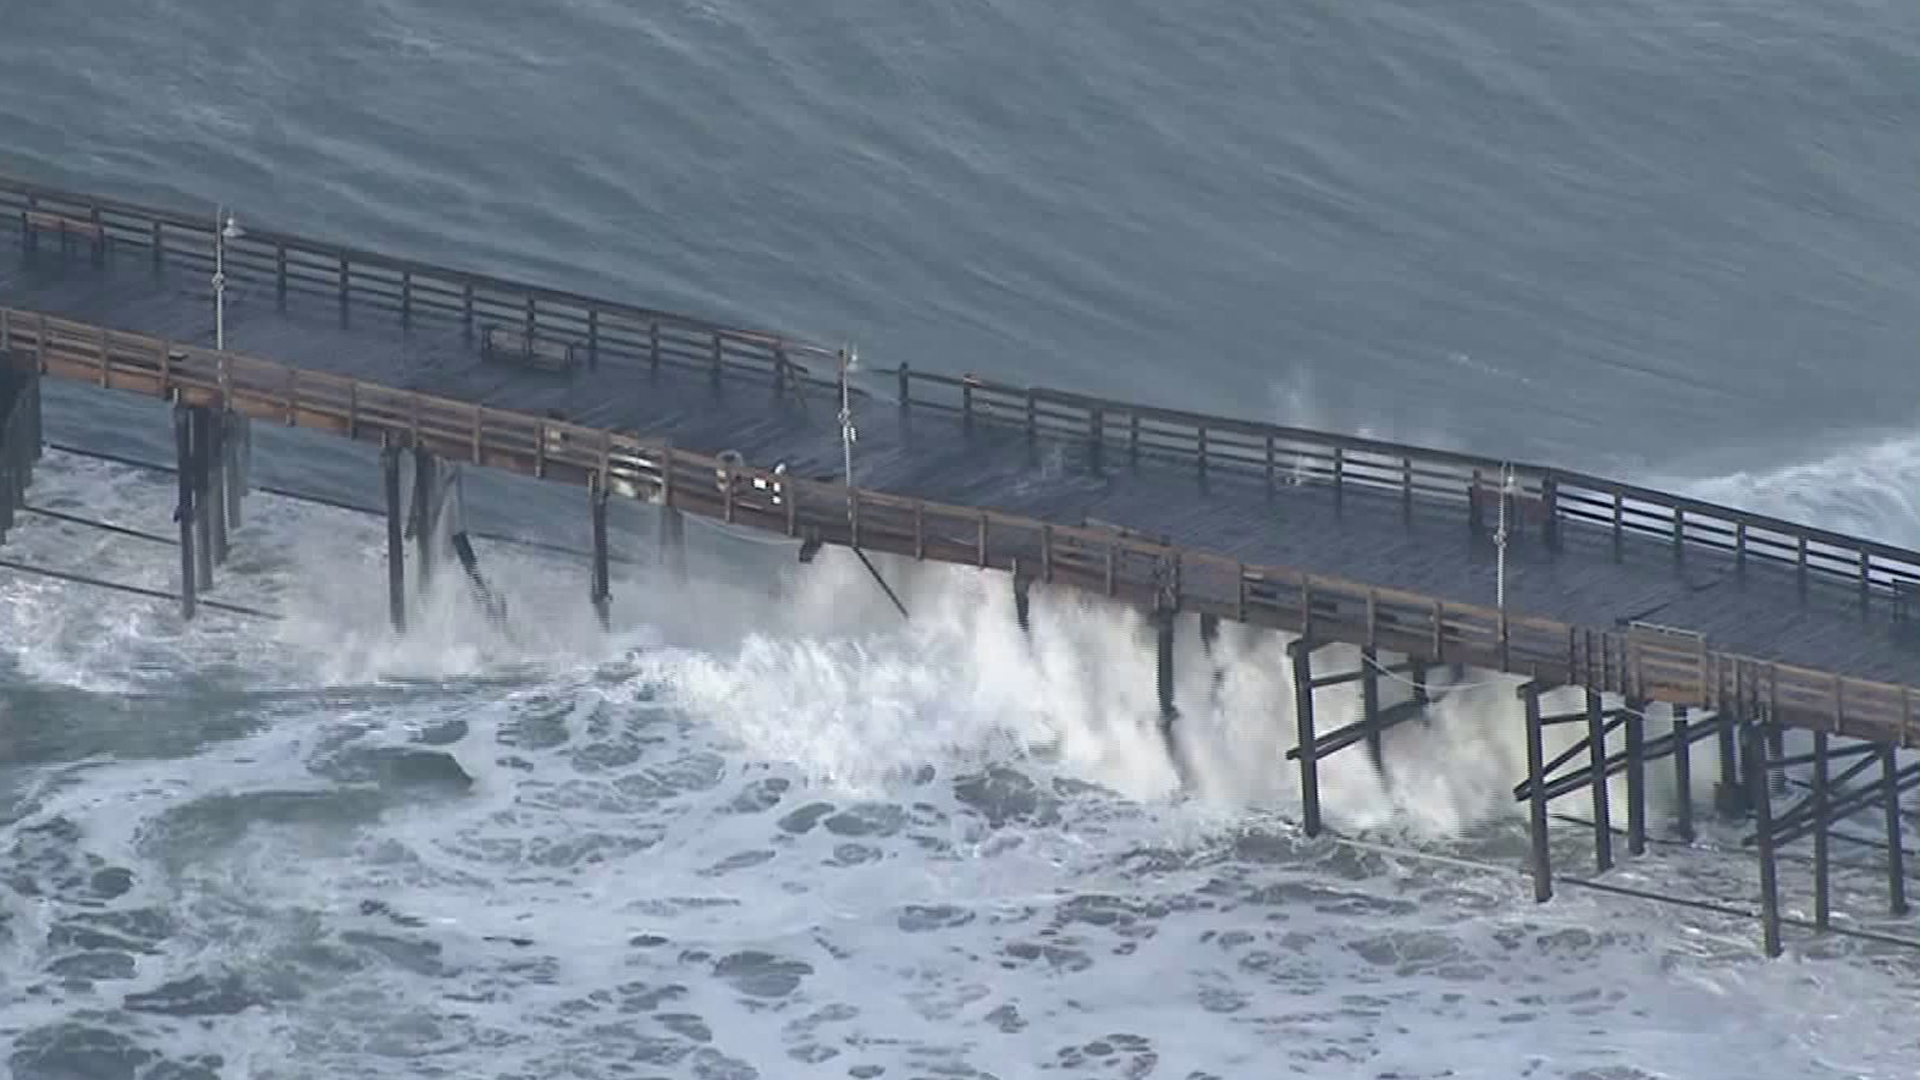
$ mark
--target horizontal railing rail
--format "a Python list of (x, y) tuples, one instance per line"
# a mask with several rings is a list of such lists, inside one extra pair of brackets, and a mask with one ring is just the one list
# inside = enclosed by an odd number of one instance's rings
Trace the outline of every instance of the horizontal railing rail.
[[(239, 237), (225, 241), (224, 272), (231, 281), (269, 283), (280, 297), (297, 294), (335, 299), (339, 304), (391, 312), (405, 319), (436, 320), (479, 332), (493, 326), (522, 333), (527, 339), (573, 346), (591, 367), (606, 357), (711, 374), (715, 378), (750, 378), (838, 387), (837, 352), (808, 342), (643, 307), (595, 299), (567, 291), (521, 283), (250, 226)], [(62, 242), (77, 236), (90, 244), (147, 249), (155, 263), (180, 263), (211, 271), (215, 265), (216, 221), (0, 177), (0, 213), (16, 217), (32, 242), (45, 233)]]
[(1751, 566), (1770, 565), (1792, 571), (1803, 585), (1841, 586), (1856, 592), (1862, 606), (1877, 598), (1905, 603), (1920, 592), (1920, 552), (1571, 470), (1353, 436), (1141, 405), (1065, 391), (918, 371), (902, 364), (897, 373), (899, 404), (956, 414), (962, 420), (1023, 429), (1036, 438), (1071, 439), (1136, 460), (1176, 461), (1196, 468), (1262, 478), (1268, 490), (1305, 483), (1398, 498), (1409, 515), (1420, 504), (1464, 505), (1473, 515), (1498, 502), (1504, 471), (1510, 469), (1517, 525), (1557, 545), (1567, 524), (1585, 525), (1589, 535), (1610, 536), (1618, 558), (1629, 538), (1662, 541), (1681, 560), (1700, 550), (1726, 558), (1739, 573)]
[(1597, 630), (1278, 566), (1260, 566), (1100, 528), (1059, 525), (985, 508), (948, 505), (801, 478), (671, 447), (669, 443), (129, 333), (34, 312), (0, 308), (0, 354), (15, 356), (47, 375), (189, 404), (230, 408), (258, 418), (381, 444), (422, 447), (446, 458), (584, 486), (598, 476), (615, 493), (786, 536), (1010, 572), (1103, 595), (1132, 605), (1198, 612), (1301, 634), (1317, 642), (1346, 642), (1653, 700), (1712, 709), (1757, 702), (1780, 722), (1904, 747), (1914, 742), (1913, 688), (1715, 650), (1694, 634), (1642, 625)]

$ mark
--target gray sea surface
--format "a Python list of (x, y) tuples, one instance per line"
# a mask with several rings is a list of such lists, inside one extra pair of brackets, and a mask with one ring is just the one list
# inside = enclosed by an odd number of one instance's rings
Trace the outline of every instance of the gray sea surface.
[[(1028, 639), (997, 576), (882, 562), (915, 614), (904, 624), (855, 562), (696, 526), (692, 584), (655, 572), (648, 511), (619, 508), (612, 634), (594, 622), (581, 559), (488, 541), (480, 555), (517, 616), (504, 634), (443, 578), (399, 641), (386, 630), (377, 518), (256, 494), (215, 595), (286, 614), (272, 623), (210, 613), (184, 627), (169, 607), (0, 569), (0, 1067), (23, 1079), (249, 1077), (1580, 1077), (1914, 1077), (1913, 951), (1793, 929), (1785, 959), (1761, 961), (1751, 921), (1578, 890), (1534, 906), (1509, 787), (1524, 771), (1511, 685), (1474, 672), (1388, 741), (1384, 776), (1356, 750), (1326, 763), (1326, 806), (1345, 842), (1298, 835), (1289, 679), (1271, 635), (1180, 636), (1185, 794), (1157, 735), (1149, 632), (1135, 614), (1040, 589)], [(93, 0), (82, 6), (0, 0), (0, 173), (213, 213), (383, 250), (858, 346), (861, 357), (1569, 465), (1920, 546), (1920, 8), (1877, 0), (1153, 5), (1127, 0), (842, 3)], [(169, 477), (53, 450), (32, 493), (39, 504), (167, 534)], [(142, 540), (37, 518), (8, 533), (6, 556), (167, 589), (176, 553)], [(1739, 822), (1709, 822), (1696, 851), (1660, 844), (1606, 878), (1751, 906), (1756, 885)], [(49, 437), (154, 462), (169, 458), (166, 413), (130, 397), (50, 390)], [(255, 450), (260, 480), (371, 507), (379, 479), (369, 453), (268, 431)], [(476, 528), (582, 547), (579, 493), (472, 474), (464, 502)], [(1844, 925), (1914, 937), (1856, 844), (1839, 844)], [(1803, 846), (1781, 871), (1791, 913), (1811, 904)], [(1585, 832), (1565, 827), (1555, 849), (1569, 874), (1592, 865)], [(1358, 705), (1324, 691), (1323, 729)], [(1674, 794), (1663, 775), (1653, 795), (1662, 837)]]

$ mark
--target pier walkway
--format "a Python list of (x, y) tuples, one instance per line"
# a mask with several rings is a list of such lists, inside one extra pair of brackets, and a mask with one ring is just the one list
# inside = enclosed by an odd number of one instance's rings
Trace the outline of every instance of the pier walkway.
[[(1117, 526), (1133, 535), (1248, 566), (1282, 567), (1484, 609), (1494, 603), (1501, 462), (1422, 448), (1135, 405), (892, 366), (855, 374), (856, 483), (869, 491), (1014, 515), (1066, 528)], [(735, 449), (748, 464), (817, 480), (841, 480), (837, 356), (818, 346), (251, 228), (226, 248), (228, 347), (309, 370), (661, 440), (703, 455)], [(1696, 632), (1710, 649), (1884, 683), (1920, 682), (1920, 635), (1903, 624), (1908, 591), (1920, 582), (1920, 553), (1577, 473), (1522, 463), (1515, 465), (1506, 587), (1507, 611), (1604, 631), (1636, 620)], [(19, 227), (0, 231), (0, 303), (198, 347), (212, 345), (212, 222), (154, 209), (0, 181), (0, 213)]]
[[(1292, 656), (1307, 831), (1320, 827), (1315, 759), (1365, 739), (1376, 753), (1383, 720), (1372, 690), (1361, 729), (1320, 735), (1313, 728), (1313, 691), (1343, 681), (1374, 683), (1377, 652), (1522, 674), (1530, 724), (1530, 771), (1515, 796), (1532, 804), (1538, 896), (1552, 891), (1545, 844), (1546, 800), (1590, 785), (1604, 834), (1606, 777), (1628, 773), (1630, 847), (1645, 841), (1644, 764), (1670, 755), (1685, 778), (1689, 746), (1718, 734), (1723, 776), (1755, 800), (1772, 952), (1778, 950), (1770, 849), (1884, 797), (1891, 846), (1898, 852), (1899, 794), (1920, 782), (1920, 766), (1896, 767), (1895, 748), (1914, 745), (1920, 630), (1908, 622), (1920, 553), (1563, 469), (1101, 399), (979, 375), (860, 364), (843, 377), (844, 354), (816, 344), (253, 228), (225, 242), (225, 351), (212, 348), (215, 223), (164, 210), (0, 179), (0, 304), (0, 354), (22, 371), (170, 399), (180, 407), (182, 507), (197, 505), (190, 470), (223, 470), (219, 415), (316, 428), (441, 460), (498, 467), (664, 506), (799, 538), (1012, 572), (1017, 590), (1034, 581), (1084, 588), (1152, 611), (1160, 627), (1162, 713), (1172, 725), (1169, 672), (1173, 613), (1239, 620), (1299, 635)], [(1781, 726), (1814, 730), (1821, 804), (1768, 819), (1767, 775), (1815, 759), (1782, 757)], [(1826, 791), (1827, 737), (1848, 736), (1885, 769), (1873, 787)], [(1590, 761), (1555, 779), (1575, 752), (1544, 762), (1541, 726), (1584, 719)], [(1367, 659), (1358, 672), (1316, 677), (1308, 658), (1317, 644), (1360, 645)], [(397, 458), (386, 463), (394, 621), (400, 623)], [(1539, 694), (1556, 686), (1585, 687), (1588, 707), (1577, 716), (1541, 716)], [(25, 397), (16, 388), (5, 467), (21, 475)], [(851, 486), (842, 466), (842, 377), (858, 434)], [(1675, 732), (1647, 740), (1640, 710), (1655, 701), (1674, 706)], [(1507, 521), (1505, 608), (1495, 608), (1498, 522)], [(596, 598), (606, 594), (604, 513), (596, 509)], [(1896, 857), (1888, 868), (1900, 911), (1904, 874)], [(1716, 721), (1686, 728), (1689, 708), (1710, 710)], [(1602, 711), (1600, 693), (1621, 694), (1626, 710)], [(1606, 741), (1624, 723), (1626, 748), (1614, 756)]]

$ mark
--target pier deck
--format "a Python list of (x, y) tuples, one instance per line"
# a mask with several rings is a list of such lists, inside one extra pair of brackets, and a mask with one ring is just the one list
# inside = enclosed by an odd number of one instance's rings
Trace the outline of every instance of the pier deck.
[[(1243, 564), (1286, 567), (1486, 609), (1494, 603), (1499, 463), (1431, 450), (1161, 410), (890, 367), (857, 375), (855, 474), (861, 488), (914, 499), (981, 508), (1070, 528), (1095, 524)], [(670, 442), (697, 454), (736, 449), (752, 467), (785, 462), (791, 477), (839, 481), (841, 448), (836, 354), (817, 346), (329, 246), (289, 235), (255, 230), (227, 246), (227, 347), (298, 367)], [(1637, 619), (1694, 632), (1712, 649), (1886, 683), (1907, 683), (1920, 668), (1920, 637), (1896, 617), (1920, 568), (1919, 554), (1537, 465), (1516, 466), (1506, 585), (1508, 611), (1603, 631)], [(0, 303), (198, 347), (212, 344), (211, 223), (13, 184), (0, 186), (0, 210), (15, 226), (0, 231)]]

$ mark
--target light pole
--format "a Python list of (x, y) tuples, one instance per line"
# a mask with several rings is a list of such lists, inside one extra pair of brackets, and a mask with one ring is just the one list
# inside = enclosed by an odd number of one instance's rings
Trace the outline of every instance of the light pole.
[(216, 215), (215, 245), (216, 267), (212, 280), (216, 303), (216, 349), (224, 351), (224, 250), (227, 241), (238, 239), (245, 235), (232, 215), (221, 208)]

